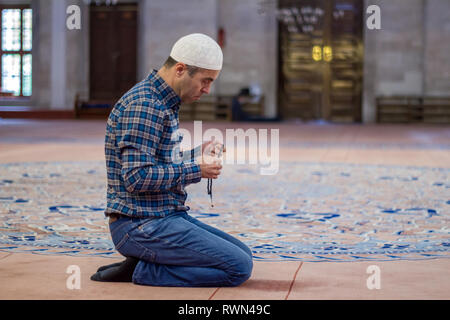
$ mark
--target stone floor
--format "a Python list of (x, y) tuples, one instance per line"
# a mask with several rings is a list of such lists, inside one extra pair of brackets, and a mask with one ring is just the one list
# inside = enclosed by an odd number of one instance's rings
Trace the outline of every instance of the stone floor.
[[(450, 296), (450, 259), (411, 261), (353, 262), (338, 263), (332, 262), (297, 262), (293, 261), (277, 262), (256, 261), (251, 279), (238, 288), (166, 288), (141, 286), (125, 283), (101, 283), (90, 281), (89, 277), (102, 264), (111, 263), (111, 259), (86, 257), (58, 256), (0, 252), (0, 299), (109, 299), (206, 300), (210, 299), (217, 300), (250, 299), (254, 300), (349, 299), (439, 299), (448, 300)], [(203, 123), (203, 129), (217, 128), (223, 131), (228, 128), (267, 128), (280, 129), (280, 161), (331, 162), (365, 164), (405, 165), (450, 168), (450, 128), (442, 126), (410, 125), (329, 125), (288, 122), (281, 124), (257, 124)], [(105, 127), (104, 121), (72, 121), (0, 120), (0, 163), (48, 161), (65, 161), (104, 160), (103, 139)], [(67, 289), (67, 281), (70, 276), (66, 271), (70, 265), (79, 265), (81, 273), (80, 289), (71, 290)], [(380, 289), (368, 289), (367, 280), (370, 275), (367, 270), (370, 265), (378, 265), (380, 272)], [(193, 123), (182, 123), (181, 127), (193, 130)]]

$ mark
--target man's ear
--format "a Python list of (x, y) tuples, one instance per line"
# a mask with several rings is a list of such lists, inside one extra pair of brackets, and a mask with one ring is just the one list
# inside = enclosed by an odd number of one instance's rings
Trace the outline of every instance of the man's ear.
[(178, 77), (182, 77), (186, 71), (187, 69), (186, 65), (183, 63), (179, 62), (173, 67), (175, 68), (176, 76)]

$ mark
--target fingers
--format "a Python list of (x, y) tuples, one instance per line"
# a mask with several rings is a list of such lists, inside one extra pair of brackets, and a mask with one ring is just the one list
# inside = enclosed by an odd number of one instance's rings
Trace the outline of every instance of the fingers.
[(202, 164), (201, 167), (202, 172), (202, 176), (203, 178), (214, 179), (218, 179), (221, 173), (222, 165), (220, 164)]
[(225, 148), (224, 144), (221, 143), (213, 139), (213, 140), (207, 142), (203, 144), (203, 151), (204, 155), (214, 155), (214, 156), (219, 154), (219, 156), (222, 152), (226, 152), (226, 148)]
[(213, 173), (212, 178), (214, 179), (218, 179), (218, 178), (221, 173), (220, 171), (217, 171)]
[(202, 178), (214, 179), (218, 179), (218, 178), (220, 174), (207, 174), (201, 177), (204, 177)]
[(218, 158), (213, 156), (209, 156), (205, 155), (206, 156), (203, 156), (201, 160), (203, 164), (204, 163), (210, 165), (221, 165), (222, 162), (221, 159)]
[(214, 167), (211, 171), (211, 176), (213, 179), (217, 179), (218, 177), (221, 173), (221, 168), (223, 167), (219, 166), (218, 167)]
[(225, 148), (224, 144), (223, 144), (219, 142), (214, 142), (214, 152), (220, 153), (220, 151), (225, 152), (226, 148)]
[(211, 168), (214, 170), (221, 170), (223, 168), (221, 163), (218, 161), (215, 162), (211, 164)]

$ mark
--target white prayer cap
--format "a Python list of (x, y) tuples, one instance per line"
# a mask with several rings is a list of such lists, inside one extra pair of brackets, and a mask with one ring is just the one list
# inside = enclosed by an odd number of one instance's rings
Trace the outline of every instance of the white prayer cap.
[(221, 49), (215, 40), (206, 35), (198, 33), (194, 33), (180, 38), (173, 46), (170, 56), (175, 60), (192, 66), (212, 70), (221, 70), (223, 63), (223, 54)]

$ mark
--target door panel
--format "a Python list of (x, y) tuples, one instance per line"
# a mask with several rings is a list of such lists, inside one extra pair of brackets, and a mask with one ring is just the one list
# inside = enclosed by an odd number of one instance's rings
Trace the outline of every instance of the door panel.
[(322, 119), (340, 122), (353, 122), (361, 120), (362, 48), (362, 0), (335, 0), (329, 1), (299, 0), (279, 0), (280, 21), (280, 112), (283, 119), (300, 118), (305, 120)]
[(117, 88), (118, 92), (124, 93), (130, 89), (136, 82), (137, 62), (136, 56), (137, 54), (136, 48), (137, 44), (137, 11), (130, 11), (126, 9), (118, 13), (118, 37), (120, 40), (117, 45), (119, 54), (117, 60), (117, 71), (120, 76), (117, 80)]
[(137, 5), (120, 5), (111, 6), (101, 5), (91, 5), (90, 10), (90, 100), (114, 101), (118, 99), (136, 83), (137, 67)]
[[(324, 15), (323, 8), (325, 4), (325, 0), (320, 1), (308, 0), (300, 1), (280, 1), (280, 51), (281, 65), (280, 102), (282, 107), (280, 111), (282, 118), (295, 118), (312, 119), (320, 117), (322, 105), (323, 77), (323, 68), (315, 63), (319, 56), (313, 55), (314, 48), (321, 48), (324, 43)], [(318, 52), (316, 54), (322, 54)]]

